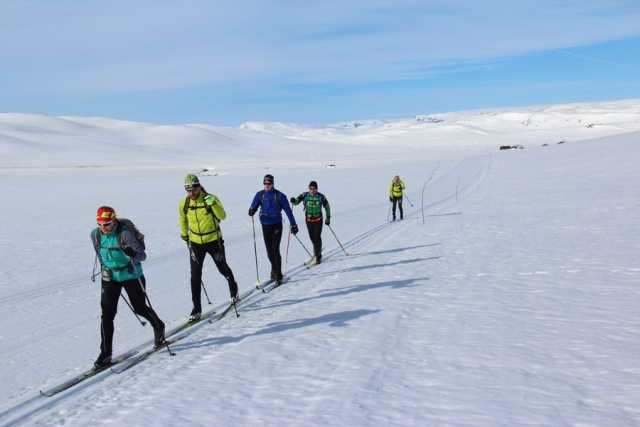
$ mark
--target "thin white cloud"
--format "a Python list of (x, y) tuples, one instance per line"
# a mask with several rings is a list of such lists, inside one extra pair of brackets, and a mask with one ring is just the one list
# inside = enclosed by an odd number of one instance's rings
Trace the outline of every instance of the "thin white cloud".
[(577, 54), (563, 50), (559, 49), (555, 49), (555, 51), (568, 55), (595, 62), (602, 63), (615, 66), (618, 67), (635, 70), (640, 71), (639, 69), (630, 66), (609, 61), (599, 59)]

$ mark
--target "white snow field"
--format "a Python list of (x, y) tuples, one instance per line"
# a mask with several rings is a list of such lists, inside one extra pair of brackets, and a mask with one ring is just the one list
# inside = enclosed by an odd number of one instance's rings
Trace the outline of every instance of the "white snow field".
[[(93, 426), (334, 426), (640, 426), (640, 99), (612, 102), (453, 113), (402, 120), (370, 120), (332, 125), (246, 123), (236, 129), (200, 125), (164, 126), (99, 118), (57, 117), (0, 113), (0, 425)], [(331, 204), (333, 229), (349, 256), (345, 255), (328, 226), (323, 228), (324, 263), (308, 269), (301, 264), (310, 257), (292, 236), (284, 271), (291, 281), (268, 294), (256, 291), (239, 306), (240, 317), (231, 314), (215, 324), (203, 322), (190, 329), (191, 335), (173, 346), (175, 358), (162, 351), (120, 375), (108, 371), (50, 398), (38, 393), (88, 369), (99, 353), (100, 285), (90, 281), (95, 256), (89, 238), (98, 206), (112, 205), (120, 217), (131, 218), (146, 236), (148, 260), (143, 264), (150, 300), (169, 330), (185, 321), (191, 309), (188, 250), (180, 238), (177, 216), (186, 173), (199, 172), (204, 187), (219, 197), (229, 215), (222, 225), (229, 262), (243, 293), (255, 288), (256, 270), (252, 221), (246, 212), (266, 173), (275, 175), (275, 187), (290, 197), (303, 193), (314, 179)], [(141, 326), (123, 302), (115, 321), (114, 354), (151, 345), (152, 329)], [(395, 173), (407, 184), (404, 221), (389, 224), (388, 186)], [(209, 257), (203, 277), (213, 307), (228, 303), (228, 288)], [(270, 272), (259, 225), (256, 221), (259, 279), (264, 282)], [(311, 247), (300, 207), (294, 208), (302, 244)], [(526, 149), (501, 151), (498, 146), (522, 144)], [(286, 235), (280, 249), (285, 258)]]

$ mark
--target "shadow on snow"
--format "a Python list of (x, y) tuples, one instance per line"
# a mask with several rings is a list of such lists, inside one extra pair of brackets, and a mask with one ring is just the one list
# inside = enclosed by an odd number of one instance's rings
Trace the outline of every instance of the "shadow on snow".
[(272, 334), (298, 329), (305, 328), (320, 324), (326, 324), (332, 327), (343, 327), (348, 325), (348, 322), (362, 317), (380, 312), (382, 310), (369, 310), (363, 309), (361, 310), (354, 310), (328, 314), (308, 319), (298, 319), (289, 321), (272, 323), (261, 329), (255, 332), (241, 335), (235, 337), (229, 336), (210, 338), (188, 344), (183, 344), (180, 348), (186, 349), (210, 346), (215, 345), (221, 345), (239, 342), (250, 337)]

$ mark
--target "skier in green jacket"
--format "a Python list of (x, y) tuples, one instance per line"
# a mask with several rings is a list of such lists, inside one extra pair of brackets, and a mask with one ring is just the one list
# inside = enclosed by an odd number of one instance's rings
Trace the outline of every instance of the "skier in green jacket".
[(226, 213), (222, 204), (216, 196), (208, 193), (200, 184), (198, 177), (193, 174), (185, 176), (185, 189), (189, 195), (179, 203), (179, 219), (182, 239), (189, 245), (191, 253), (190, 263), (191, 269), (191, 287), (193, 308), (188, 321), (194, 321), (200, 318), (202, 313), (201, 302), (201, 288), (202, 266), (207, 253), (212, 257), (218, 270), (227, 279), (232, 303), (238, 298), (238, 287), (231, 269), (227, 264), (224, 243), (219, 223), (226, 218)]
[(290, 201), (293, 205), (304, 204), (305, 218), (310, 239), (313, 245), (315, 259), (316, 263), (320, 263), (322, 258), (322, 241), (321, 237), (323, 222), (322, 207), (324, 207), (327, 216), (324, 222), (326, 225), (330, 225), (330, 205), (326, 197), (321, 193), (317, 191), (318, 186), (316, 181), (311, 181), (309, 185), (309, 191), (301, 194), (296, 198), (292, 197)]
[(402, 209), (403, 192), (405, 188), (405, 185), (403, 181), (402, 182), (397, 174), (393, 179), (390, 185), (389, 190), (389, 200), (393, 205), (392, 209), (393, 213), (392, 221), (396, 221), (396, 205), (398, 206), (400, 215), (400, 220), (404, 219), (403, 218), (403, 207)]

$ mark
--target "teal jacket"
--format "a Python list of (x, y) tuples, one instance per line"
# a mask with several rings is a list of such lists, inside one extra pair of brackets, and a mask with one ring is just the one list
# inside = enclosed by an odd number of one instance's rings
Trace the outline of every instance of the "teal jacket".
[[(146, 260), (146, 253), (132, 232), (125, 226), (121, 224), (117, 224), (108, 235), (105, 235), (97, 228), (91, 232), (92, 245), (95, 237), (99, 238), (97, 249), (94, 245), (101, 267), (109, 269), (112, 281), (121, 282), (135, 279), (142, 276), (143, 272), (140, 262)], [(124, 253), (117, 240), (117, 229), (121, 226), (121, 237), (125, 247), (130, 247), (137, 252), (135, 258), (130, 258)], [(131, 264), (132, 259), (136, 272)]]

